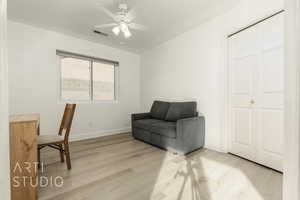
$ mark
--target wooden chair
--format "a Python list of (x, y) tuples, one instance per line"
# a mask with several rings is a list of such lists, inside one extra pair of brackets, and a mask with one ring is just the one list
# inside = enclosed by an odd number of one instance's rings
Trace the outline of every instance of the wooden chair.
[(69, 146), (69, 136), (71, 128), (73, 118), (76, 106), (76, 104), (66, 104), (62, 120), (58, 134), (59, 135), (46, 135), (38, 136), (38, 161), (40, 164), (40, 150), (47, 146), (55, 149), (59, 151), (60, 152), (60, 156), (61, 162), (64, 162), (64, 156), (66, 156), (66, 161), (67, 167), (70, 171), (71, 167), (71, 164)]

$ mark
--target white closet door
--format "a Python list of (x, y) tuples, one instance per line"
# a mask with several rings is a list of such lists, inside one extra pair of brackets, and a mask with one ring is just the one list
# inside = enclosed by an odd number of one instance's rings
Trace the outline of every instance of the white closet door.
[(234, 36), (229, 39), (230, 95), (231, 114), (230, 119), (231, 139), (230, 152), (270, 167), (282, 171), (283, 120), (284, 111), (283, 106), (284, 83), (283, 78), (284, 77), (283, 70), (284, 65), (283, 38), (284, 27), (283, 13), (243, 31)]
[(257, 36), (256, 29), (248, 29), (240, 33), (231, 39), (229, 48), (230, 52), (230, 61), (231, 71), (230, 75), (231, 95), (231, 127), (232, 133), (231, 137), (232, 141), (231, 146), (231, 152), (249, 159), (254, 160), (255, 158), (255, 136), (253, 132), (254, 121), (253, 110), (251, 101), (254, 93), (253, 88), (254, 79), (253, 68), (256, 68), (259, 63), (259, 37)]
[(259, 162), (272, 168), (282, 171), (283, 167), (282, 164), (284, 132), (284, 15), (280, 14), (262, 23), (261, 28), (262, 32), (261, 37), (261, 63), (259, 69), (258, 79), (257, 83), (259, 83), (258, 87), (256, 90), (257, 102), (254, 107), (255, 111), (254, 111), (257, 115), (257, 121), (258, 149), (258, 153), (257, 157)]

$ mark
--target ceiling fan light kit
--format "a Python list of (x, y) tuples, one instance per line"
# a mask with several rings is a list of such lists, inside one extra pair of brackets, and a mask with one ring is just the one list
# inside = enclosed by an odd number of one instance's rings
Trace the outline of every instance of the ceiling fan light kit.
[(124, 32), (124, 37), (126, 38), (130, 38), (132, 35), (130, 31), (129, 32), (129, 28), (128, 30)]
[(125, 24), (120, 24), (120, 25), (113, 28), (112, 31), (117, 37), (120, 33), (122, 30), (122, 34), (123, 33), (125, 38), (128, 38), (132, 36), (132, 35), (127, 25)]
[(140, 30), (145, 31), (147, 28), (145, 26), (138, 24), (132, 23), (133, 18), (134, 20), (135, 13), (133, 9), (132, 10), (128, 10), (128, 8), (127, 4), (119, 4), (119, 11), (115, 14), (113, 13), (109, 10), (107, 8), (101, 7), (101, 10), (107, 15), (115, 21), (112, 23), (94, 26), (98, 29), (102, 28), (113, 27), (111, 31), (115, 34), (113, 35), (119, 36), (122, 31), (123, 35), (126, 39), (131, 37), (132, 35), (130, 29)]
[(120, 31), (121, 31), (119, 26), (117, 26), (113, 28), (112, 31), (117, 37), (120, 33)]

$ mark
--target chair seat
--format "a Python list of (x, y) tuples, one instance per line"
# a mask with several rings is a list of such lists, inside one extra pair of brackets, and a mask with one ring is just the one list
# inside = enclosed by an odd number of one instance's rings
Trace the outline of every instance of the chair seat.
[(40, 135), (42, 136), (38, 136), (37, 141), (39, 145), (45, 144), (49, 144), (53, 143), (62, 142), (64, 141), (64, 137), (63, 136), (55, 135)]

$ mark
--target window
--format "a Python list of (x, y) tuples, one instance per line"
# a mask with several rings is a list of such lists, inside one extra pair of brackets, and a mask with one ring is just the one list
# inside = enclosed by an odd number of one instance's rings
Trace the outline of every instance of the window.
[(114, 92), (115, 84), (115, 72), (114, 68), (115, 67), (110, 64), (102, 63), (98, 62), (94, 62), (93, 65), (93, 89), (94, 87), (93, 98), (95, 100), (111, 100), (115, 98), (115, 90)]
[(116, 76), (118, 65), (118, 63), (114, 61), (110, 61), (102, 59), (79, 55), (78, 54), (68, 53), (60, 51), (57, 51), (57, 55), (59, 56), (60, 60), (61, 76), (60, 93), (60, 97), (62, 101), (116, 101)]

